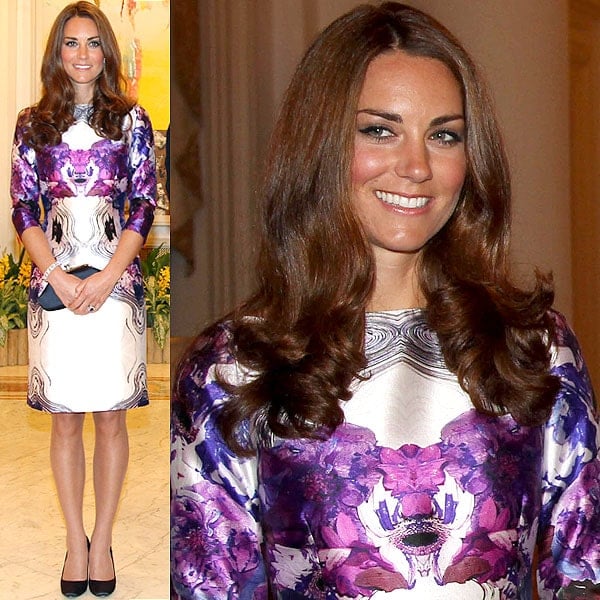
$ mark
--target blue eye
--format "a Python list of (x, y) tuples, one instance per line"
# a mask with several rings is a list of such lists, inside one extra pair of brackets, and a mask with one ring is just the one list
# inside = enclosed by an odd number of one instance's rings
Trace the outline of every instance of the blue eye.
[(448, 130), (441, 130), (435, 132), (431, 137), (431, 139), (437, 141), (443, 145), (454, 145), (463, 142), (463, 136), (456, 131)]
[(376, 139), (380, 139), (390, 137), (394, 135), (392, 131), (388, 128), (384, 126), (380, 125), (372, 125), (359, 129), (359, 132), (363, 134)]

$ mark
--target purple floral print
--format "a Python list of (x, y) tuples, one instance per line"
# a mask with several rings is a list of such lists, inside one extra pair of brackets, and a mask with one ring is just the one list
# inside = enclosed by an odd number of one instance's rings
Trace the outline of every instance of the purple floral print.
[[(127, 228), (146, 237), (152, 224), (156, 200), (156, 170), (152, 127), (148, 115), (142, 107), (134, 106), (126, 120), (124, 139), (117, 141), (99, 138), (91, 133), (88, 123), (76, 122), (63, 136), (63, 141), (56, 146), (48, 146), (36, 152), (25, 142), (25, 133), (31, 109), (24, 109), (18, 116), (12, 151), (12, 169), (10, 190), (13, 201), (13, 222), (19, 236), (31, 226), (40, 226), (45, 232), (54, 254), (65, 265), (76, 252), (76, 246), (64, 232), (70, 230), (69, 219), (59, 206), (69, 198), (99, 198), (104, 200), (105, 208), (98, 216), (97, 230), (103, 231), (97, 248), (92, 251), (97, 255), (104, 257), (112, 255), (121, 231)], [(142, 277), (139, 260), (135, 259), (120, 279), (113, 294), (136, 303), (140, 308), (144, 306)], [(35, 302), (45, 285), (38, 269), (33, 267), (29, 297)], [(81, 148), (82, 140), (90, 138), (89, 147)]]
[[(359, 384), (360, 398), (374, 405), (361, 422), (346, 421), (325, 440), (278, 440), (262, 445), (255, 457), (240, 460), (229, 451), (215, 426), (215, 415), (228, 397), (216, 382), (215, 369), (234, 367), (226, 325), (202, 340), (181, 369), (173, 401), (172, 452), (172, 575), (176, 598), (266, 598), (266, 585), (276, 598), (400, 598), (531, 599), (534, 551), (539, 548), (538, 588), (542, 599), (556, 599), (560, 588), (575, 580), (600, 581), (600, 463), (598, 457), (598, 422), (589, 381), (576, 340), (561, 316), (556, 313), (557, 334), (552, 371), (563, 381), (552, 416), (545, 427), (520, 427), (509, 415), (494, 417), (478, 414), (465, 399), (457, 401), (455, 381), (442, 363), (435, 335), (428, 330), (420, 310), (368, 315), (367, 326), (386, 331), (384, 349), (379, 335), (375, 375)], [(404, 437), (405, 420), (423, 419), (417, 443)], [(419, 412), (417, 417), (393, 412), (399, 398)], [(456, 404), (452, 417), (441, 420), (437, 406), (450, 400)], [(411, 349), (414, 335), (425, 366), (421, 370)], [(381, 415), (375, 407), (392, 416), (386, 430), (381, 428)], [(395, 374), (396, 386), (391, 390), (388, 375)], [(437, 424), (437, 436), (430, 434), (432, 421)], [(417, 380), (418, 398), (410, 404)], [(408, 373), (411, 384), (402, 385)]]

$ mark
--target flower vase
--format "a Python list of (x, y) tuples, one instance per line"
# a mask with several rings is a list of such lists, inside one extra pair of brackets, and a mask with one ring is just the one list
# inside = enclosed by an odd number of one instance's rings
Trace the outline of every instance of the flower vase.
[(8, 331), (6, 348), (7, 346), (7, 365), (11, 366), (22, 365), (26, 365), (28, 362), (28, 340), (27, 329), (12, 329)]
[(146, 336), (147, 340), (147, 364), (154, 364), (169, 363), (169, 341), (167, 340), (163, 349), (161, 349), (154, 336), (152, 329), (148, 327)]
[(8, 335), (5, 343), (4, 346), (0, 346), (0, 367), (5, 366), (8, 364)]

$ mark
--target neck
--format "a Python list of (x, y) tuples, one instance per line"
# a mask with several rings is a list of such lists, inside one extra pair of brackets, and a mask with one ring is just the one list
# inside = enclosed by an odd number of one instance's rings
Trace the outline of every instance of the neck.
[(74, 100), (76, 104), (91, 104), (93, 99), (94, 93), (95, 85), (85, 84), (74, 84)]
[(367, 307), (367, 311), (378, 311), (417, 308), (425, 307), (425, 300), (419, 286), (416, 267), (418, 259), (417, 255), (403, 256), (398, 260), (376, 260), (376, 279), (373, 293)]

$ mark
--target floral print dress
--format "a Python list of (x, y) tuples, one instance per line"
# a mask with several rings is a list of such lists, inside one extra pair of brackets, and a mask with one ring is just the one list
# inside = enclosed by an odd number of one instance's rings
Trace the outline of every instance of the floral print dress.
[[(145, 238), (151, 228), (156, 200), (156, 170), (152, 126), (147, 113), (139, 106), (135, 106), (124, 120), (125, 135), (122, 140), (114, 141), (99, 137), (88, 123), (91, 107), (79, 104), (75, 111), (76, 122), (64, 133), (60, 145), (46, 147), (37, 152), (26, 143), (24, 135), (30, 118), (30, 109), (23, 110), (17, 119), (12, 156), (11, 194), (13, 205), (13, 222), (19, 236), (31, 226), (41, 226), (54, 256), (66, 270), (86, 264), (101, 269), (110, 261), (124, 229), (135, 231)], [(135, 259), (126, 269), (108, 299), (98, 311), (84, 315), (76, 315), (69, 310), (45, 311), (37, 301), (46, 285), (38, 268), (32, 270), (28, 311), (29, 370), (28, 404), (34, 408), (49, 412), (90, 412), (131, 408), (148, 404), (145, 357), (146, 318), (142, 276), (139, 259)]]
[(234, 360), (229, 352), (230, 334), (225, 323), (216, 328), (211, 340), (200, 339), (181, 367), (173, 400), (172, 447), (172, 579), (175, 597), (183, 599), (356, 599), (411, 598), (432, 600), (531, 599), (534, 576), (541, 599), (558, 599), (558, 590), (572, 581), (600, 581), (600, 434), (592, 390), (576, 339), (562, 316), (555, 312), (557, 338), (553, 347), (552, 372), (563, 381), (550, 418), (543, 427), (520, 427), (509, 415), (493, 417), (477, 413), (454, 375), (446, 368), (435, 333), (428, 327), (422, 310), (368, 313), (366, 335), (367, 379), (355, 384), (352, 398), (343, 405), (345, 420), (327, 440), (271, 439), (252, 458), (238, 458), (223, 442), (214, 419), (229, 397), (216, 381), (216, 369), (230, 382), (250, 376)]

